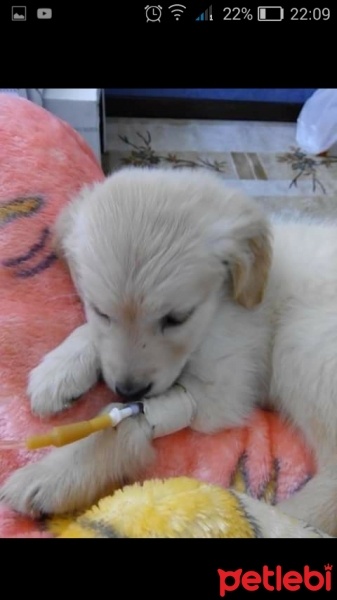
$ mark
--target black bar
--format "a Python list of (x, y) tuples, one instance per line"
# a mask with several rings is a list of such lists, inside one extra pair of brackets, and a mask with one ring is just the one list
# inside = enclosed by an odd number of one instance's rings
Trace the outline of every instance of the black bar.
[(107, 95), (105, 101), (107, 117), (134, 117), (157, 118), (192, 119), (235, 120), (252, 120), (263, 121), (296, 122), (303, 104), (297, 103), (238, 101), (199, 99), (164, 98), (132, 97), (112, 97)]

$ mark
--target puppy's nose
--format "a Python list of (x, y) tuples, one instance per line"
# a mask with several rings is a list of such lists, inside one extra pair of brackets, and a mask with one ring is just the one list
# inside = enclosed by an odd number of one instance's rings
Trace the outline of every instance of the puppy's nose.
[(145, 386), (144, 383), (133, 382), (129, 382), (125, 381), (126, 382), (117, 382), (115, 388), (116, 392), (124, 402), (135, 401), (139, 401), (149, 392), (152, 387), (152, 382)]

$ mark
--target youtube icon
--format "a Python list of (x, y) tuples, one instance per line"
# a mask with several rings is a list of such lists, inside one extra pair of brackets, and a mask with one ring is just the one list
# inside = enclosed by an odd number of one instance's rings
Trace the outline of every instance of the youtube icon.
[(52, 17), (52, 9), (50, 8), (38, 8), (37, 11), (37, 18), (40, 19), (51, 19)]

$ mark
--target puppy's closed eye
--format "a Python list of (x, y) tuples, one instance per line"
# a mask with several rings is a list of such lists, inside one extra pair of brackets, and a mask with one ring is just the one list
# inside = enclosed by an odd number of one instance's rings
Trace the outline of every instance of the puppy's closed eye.
[(166, 315), (161, 319), (160, 323), (162, 331), (169, 328), (178, 327), (183, 324), (187, 322), (187, 320), (193, 315), (195, 308), (185, 313), (177, 313), (171, 312)]
[(96, 306), (92, 305), (91, 305), (93, 310), (96, 314), (98, 316), (108, 322), (110, 322), (112, 320), (111, 317), (100, 311)]

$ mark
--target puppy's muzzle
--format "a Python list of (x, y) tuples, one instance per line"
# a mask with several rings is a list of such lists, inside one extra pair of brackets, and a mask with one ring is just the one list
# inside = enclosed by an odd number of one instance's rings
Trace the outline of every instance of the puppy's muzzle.
[(152, 387), (152, 383), (146, 384), (137, 382), (129, 381), (123, 382), (117, 382), (115, 386), (115, 390), (118, 395), (123, 402), (138, 401), (145, 397), (150, 391)]

